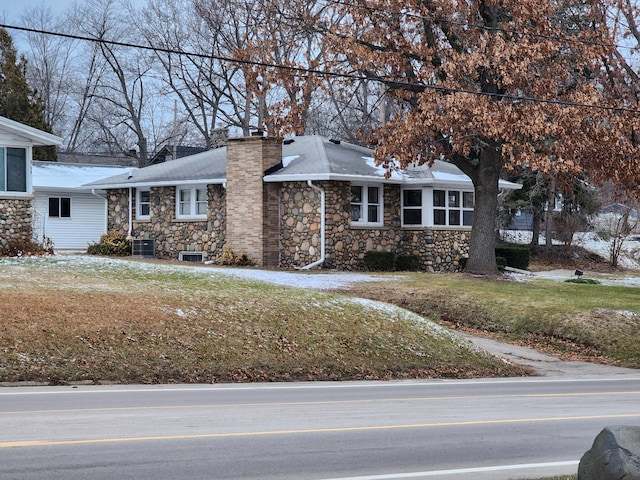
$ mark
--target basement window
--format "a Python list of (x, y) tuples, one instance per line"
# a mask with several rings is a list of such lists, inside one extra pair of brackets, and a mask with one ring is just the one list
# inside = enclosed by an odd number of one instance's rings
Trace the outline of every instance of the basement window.
[(204, 252), (180, 251), (179, 254), (179, 261), (190, 262), (200, 263), (204, 262)]

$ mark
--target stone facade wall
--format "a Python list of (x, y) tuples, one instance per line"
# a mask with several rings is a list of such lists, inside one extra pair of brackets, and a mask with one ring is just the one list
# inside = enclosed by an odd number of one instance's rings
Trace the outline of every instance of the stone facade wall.
[[(176, 219), (175, 187), (151, 187), (150, 192), (150, 220), (135, 220), (135, 192), (132, 193), (133, 207), (132, 237), (136, 239), (155, 239), (156, 255), (162, 258), (177, 258), (180, 251), (204, 252), (205, 259), (216, 261), (222, 256), (226, 240), (225, 199), (225, 189), (220, 185), (208, 185), (208, 220), (186, 220)], [(121, 232), (127, 235), (129, 216), (129, 196), (127, 188), (108, 191), (108, 230)]]
[(32, 206), (30, 198), (24, 199), (19, 199), (15, 198), (7, 199), (0, 198), (0, 246), (5, 246), (9, 244), (27, 242), (32, 240)]
[[(401, 255), (418, 255), (422, 269), (431, 272), (456, 271), (460, 257), (468, 257), (469, 230), (422, 228), (401, 228), (400, 186), (394, 185), (384, 185), (384, 223), (382, 227), (368, 227), (352, 226), (350, 218), (350, 182), (317, 182), (324, 189), (326, 197), (325, 260), (323, 267), (341, 270), (364, 270), (364, 255), (368, 250), (391, 251)], [(303, 266), (320, 259), (320, 194), (303, 183), (292, 183), (281, 186), (281, 231), (280, 235), (281, 249), (280, 265), (287, 268)]]
[[(418, 255), (422, 269), (431, 272), (456, 271), (460, 258), (468, 256), (470, 230), (401, 227), (400, 187), (396, 185), (384, 185), (384, 226), (376, 228), (352, 226), (350, 218), (350, 182), (317, 182), (325, 191), (326, 200), (325, 237), (325, 262), (322, 267), (343, 270), (364, 270), (364, 255), (369, 250), (391, 251), (401, 255)], [(263, 248), (266, 255), (279, 255), (278, 265), (282, 268), (299, 268), (319, 260), (321, 255), (321, 194), (303, 182), (290, 182), (277, 185), (268, 183), (262, 193), (265, 208), (260, 212), (265, 218), (262, 232), (269, 237)], [(175, 219), (175, 187), (150, 188), (150, 220), (133, 220), (132, 235), (135, 239), (155, 239), (157, 256), (175, 259), (180, 251), (203, 251), (208, 260), (219, 261), (226, 245), (226, 192), (221, 185), (208, 185), (209, 215), (206, 221), (183, 221)], [(109, 190), (108, 231), (116, 230), (126, 234), (128, 226), (128, 189)], [(273, 222), (267, 221), (270, 216), (276, 216), (279, 228), (271, 228)], [(236, 254), (248, 252), (235, 250)]]
[(279, 194), (280, 198), (280, 266), (286, 268), (302, 267), (318, 260), (321, 254), (320, 250), (321, 238), (320, 193), (302, 182), (289, 182), (281, 185)]

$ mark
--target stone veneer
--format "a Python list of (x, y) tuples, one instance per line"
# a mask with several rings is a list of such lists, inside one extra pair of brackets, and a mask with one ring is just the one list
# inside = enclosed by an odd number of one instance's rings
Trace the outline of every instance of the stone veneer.
[[(384, 223), (382, 227), (367, 227), (351, 226), (350, 215), (350, 182), (316, 182), (325, 190), (326, 200), (325, 268), (333, 268), (343, 270), (364, 270), (364, 255), (369, 250), (391, 251), (401, 255), (417, 255), (422, 269), (431, 272), (455, 271), (458, 267), (460, 258), (468, 256), (470, 230), (422, 228), (402, 228), (400, 222), (400, 187), (396, 185), (384, 185)], [(281, 250), (280, 265), (287, 268), (300, 267), (320, 259), (320, 194), (303, 183), (289, 183), (281, 185)]]
[(5, 198), (0, 198), (0, 246), (5, 246), (14, 243), (18, 243), (27, 242), (32, 240), (32, 216), (31, 199)]
[[(364, 255), (369, 250), (391, 251), (401, 255), (415, 255), (419, 257), (421, 268), (429, 272), (456, 271), (460, 257), (468, 257), (470, 230), (423, 228), (402, 228), (400, 222), (400, 187), (396, 185), (384, 185), (384, 226), (376, 228), (350, 226), (350, 182), (316, 182), (317, 186), (324, 188), (326, 197), (325, 244), (325, 262), (322, 267), (343, 270), (364, 270)], [(175, 187), (151, 188), (151, 220), (133, 220), (132, 237), (140, 239), (155, 239), (156, 252), (159, 257), (177, 258), (179, 251), (203, 251), (208, 260), (219, 261), (226, 245), (226, 193), (221, 185), (208, 185), (209, 217), (207, 221), (183, 221), (175, 219)], [(320, 259), (321, 240), (320, 193), (303, 182), (288, 182), (278, 185), (267, 185), (264, 201), (279, 203), (279, 241), (270, 242), (273, 247), (279, 246), (279, 266), (283, 268), (299, 268)], [(109, 190), (108, 229), (127, 233), (129, 196), (127, 189)], [(132, 195), (135, 201), (135, 190)]]
[[(155, 239), (156, 255), (161, 258), (177, 258), (181, 251), (203, 252), (206, 259), (215, 261), (219, 260), (223, 253), (225, 242), (226, 223), (225, 218), (225, 189), (220, 185), (208, 185), (208, 220), (182, 220), (176, 218), (175, 187), (151, 187), (150, 192), (150, 220), (135, 219), (135, 189), (132, 193), (132, 209), (134, 213), (131, 234), (134, 239)], [(118, 231), (127, 235), (129, 217), (129, 196), (128, 189), (115, 189), (108, 192), (108, 231)]]

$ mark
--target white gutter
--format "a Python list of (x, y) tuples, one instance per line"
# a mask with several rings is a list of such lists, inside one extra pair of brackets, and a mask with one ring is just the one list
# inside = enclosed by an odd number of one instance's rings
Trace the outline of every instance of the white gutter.
[(105, 184), (94, 182), (87, 184), (81, 186), (85, 188), (93, 188), (106, 190), (110, 189), (127, 188), (175, 186), (190, 185), (207, 185), (211, 184), (213, 185), (226, 183), (226, 178), (220, 178), (208, 179), (204, 179), (182, 180), (145, 181), (115, 183)]
[(320, 192), (321, 202), (321, 223), (320, 232), (321, 230), (320, 247), (321, 255), (319, 260), (299, 268), (299, 270), (307, 270), (313, 268), (322, 264), (325, 260), (325, 209), (325, 190), (321, 187), (317, 186), (313, 184), (312, 180), (308, 180), (307, 183), (311, 188), (319, 192)]
[(91, 194), (95, 196), (104, 200), (108, 199), (107, 198), (107, 197), (102, 195), (95, 191), (97, 190), (93, 188), (91, 190)]
[(133, 204), (132, 195), (132, 187), (129, 187), (128, 191), (129, 193), (129, 198), (128, 219), (128, 228), (127, 239), (130, 240), (132, 239), (132, 216), (133, 218), (132, 209)]

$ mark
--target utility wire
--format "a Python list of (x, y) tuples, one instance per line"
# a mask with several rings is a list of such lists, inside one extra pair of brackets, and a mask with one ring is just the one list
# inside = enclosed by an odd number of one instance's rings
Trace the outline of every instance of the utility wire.
[(340, 78), (362, 81), (376, 81), (392, 87), (416, 91), (423, 91), (430, 90), (452, 94), (465, 94), (509, 100), (524, 103), (539, 103), (570, 107), (609, 111), (611, 112), (640, 114), (640, 110), (623, 107), (606, 106), (591, 104), (516, 95), (485, 92), (467, 89), (463, 89), (419, 83), (412, 83), (387, 79), (380, 77), (367, 77), (361, 75), (277, 64), (208, 54), (202, 54), (166, 48), (109, 40), (102, 38), (96, 38), (5, 24), (0, 24), (0, 28), (11, 29), (26, 32), (105, 44), (115, 46), (132, 48), (157, 52), (211, 59), (224, 62), (284, 70), (303, 75), (315, 75), (327, 77)]

